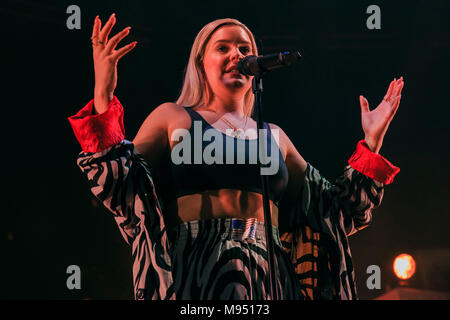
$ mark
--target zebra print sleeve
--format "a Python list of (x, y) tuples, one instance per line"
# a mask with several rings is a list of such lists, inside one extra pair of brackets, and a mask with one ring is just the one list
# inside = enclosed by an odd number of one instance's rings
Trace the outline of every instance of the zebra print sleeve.
[(345, 167), (344, 172), (333, 184), (321, 175), (319, 171), (308, 163), (304, 182), (298, 202), (292, 207), (283, 207), (287, 227), (282, 234), (283, 244), (290, 256), (299, 280), (306, 287), (309, 299), (356, 299), (357, 297), (352, 259), (347, 237), (351, 234), (368, 226), (372, 219), (372, 210), (380, 205), (383, 194), (383, 184), (365, 176), (349, 166)]
[(135, 151), (133, 143), (124, 139), (118, 144), (99, 152), (93, 153), (80, 152), (77, 162), (83, 173), (87, 176), (92, 193), (112, 212), (122, 234), (126, 242), (132, 246), (133, 270), (133, 277), (136, 299), (164, 299), (171, 295), (167, 293), (172, 283), (170, 255), (169, 254), (170, 246), (159, 201), (157, 197), (149, 167), (143, 158)]
[(170, 245), (165, 227), (161, 206), (155, 190), (153, 179), (148, 164), (135, 149), (133, 143), (124, 139), (125, 134), (123, 124), (123, 107), (115, 96), (107, 111), (97, 115), (93, 115), (93, 99), (74, 116), (68, 118), (83, 151), (78, 155), (77, 164), (88, 179), (92, 193), (112, 212), (121, 233), (128, 244), (132, 246), (134, 294), (136, 299), (173, 299), (170, 254), (169, 256)]
[(349, 165), (345, 167), (343, 174), (333, 184), (326, 180), (318, 171), (308, 164), (304, 185), (302, 209), (312, 227), (331, 235), (335, 235), (333, 225), (341, 225), (345, 230), (346, 234), (350, 235), (366, 227), (372, 222), (372, 211), (380, 205), (384, 191), (384, 184), (390, 184), (400, 169), (378, 154), (372, 153), (363, 139), (358, 143), (355, 151), (349, 160)]
[(372, 219), (372, 211), (380, 205), (384, 190), (384, 185), (392, 182), (399, 169), (380, 156), (372, 153), (360, 141), (355, 152), (349, 160), (349, 165), (345, 167), (343, 174), (332, 184), (325, 178), (308, 162), (304, 182), (298, 198), (294, 205), (280, 202), (279, 216), (280, 220), (280, 232), (283, 245), (290, 256), (299, 281), (306, 287), (309, 299), (357, 299), (354, 270), (347, 236), (368, 226)]
[[(133, 240), (140, 231), (141, 220), (138, 215), (145, 212), (150, 207), (144, 205), (144, 200), (148, 200), (148, 195), (154, 193), (151, 175), (145, 161), (141, 157), (139, 154), (134, 152), (134, 145), (126, 139), (118, 144), (96, 153), (82, 152), (78, 155), (77, 163), (83, 173), (87, 176), (91, 190), (95, 197), (101, 201), (105, 207), (112, 212), (126, 243), (131, 244)], [(159, 207), (158, 203), (153, 204)], [(146, 182), (148, 178), (150, 183)], [(157, 197), (151, 197), (153, 200)]]
[(305, 215), (310, 226), (318, 231), (324, 232), (332, 236), (335, 233), (333, 225), (343, 219), (344, 228), (348, 236), (368, 226), (372, 220), (372, 211), (380, 205), (384, 193), (383, 184), (368, 177), (355, 170), (349, 165), (345, 167), (344, 172), (333, 184), (321, 175), (319, 171), (308, 164), (302, 195), (303, 197), (301, 212)]

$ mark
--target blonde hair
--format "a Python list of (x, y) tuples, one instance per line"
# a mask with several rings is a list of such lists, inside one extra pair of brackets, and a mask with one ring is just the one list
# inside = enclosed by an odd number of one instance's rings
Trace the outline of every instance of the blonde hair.
[[(251, 48), (254, 55), (258, 55), (256, 43), (252, 32), (242, 23), (235, 19), (227, 18), (213, 21), (204, 26), (197, 35), (192, 46), (188, 63), (186, 68), (182, 90), (176, 102), (178, 105), (192, 107), (209, 105), (212, 101), (213, 97), (213, 93), (207, 81), (202, 64), (206, 46), (213, 33), (223, 26), (230, 25), (235, 25), (244, 29), (249, 37), (251, 42)], [(253, 110), (254, 97), (251, 86), (244, 96), (244, 113), (250, 117)]]

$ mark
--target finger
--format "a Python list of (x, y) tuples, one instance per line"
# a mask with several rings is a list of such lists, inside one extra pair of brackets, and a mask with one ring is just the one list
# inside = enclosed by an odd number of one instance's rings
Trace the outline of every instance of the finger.
[(397, 96), (399, 96), (403, 87), (403, 77), (402, 77), (399, 79), (394, 81), (394, 85), (392, 89), (391, 94), (387, 100), (391, 105), (392, 106), (394, 106), (395, 102)]
[(400, 102), (401, 98), (401, 96), (400, 96), (396, 97), (396, 98), (394, 102), (394, 105), (392, 109), (392, 113), (390, 117), (390, 119), (392, 119), (396, 113), (399, 107)]
[(98, 37), (100, 31), (101, 25), (101, 19), (100, 21), (98, 14), (95, 18), (93, 27), (91, 39), (95, 39), (93, 38)]
[(401, 95), (399, 95), (396, 100), (394, 107), (395, 112), (396, 110), (399, 106), (401, 99)]
[(109, 40), (106, 47), (105, 48), (106, 52), (109, 53), (114, 50), (118, 43), (121, 41), (129, 34), (131, 27), (126, 27), (126, 28), (117, 34)]
[(135, 41), (123, 47), (115, 52), (112, 56), (116, 59), (118, 60), (133, 49), (134, 49), (137, 43), (137, 41)]
[(387, 92), (384, 98), (385, 100), (389, 101), (390, 98), (392, 94), (395, 84), (395, 78), (390, 84)]
[(115, 17), (115, 13), (113, 13), (110, 17), (109, 19), (102, 30), (101, 29), (100, 37), (99, 35), (100, 40), (106, 43), (108, 39), (108, 36), (116, 21)]
[(396, 88), (395, 94), (394, 96), (396, 97), (400, 95), (403, 87), (404, 85), (404, 83), (402, 79), (401, 82), (400, 81)]
[(369, 105), (367, 99), (365, 99), (361, 94), (360, 97), (360, 104), (362, 113), (366, 112), (370, 112)]

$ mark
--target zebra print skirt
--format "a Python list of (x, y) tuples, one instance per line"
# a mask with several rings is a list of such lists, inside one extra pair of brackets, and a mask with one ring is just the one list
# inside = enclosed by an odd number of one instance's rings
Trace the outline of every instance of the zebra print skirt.
[[(269, 292), (269, 281), (265, 231), (264, 223), (251, 219), (220, 218), (216, 219), (192, 221), (180, 224), (173, 231), (174, 244), (171, 250), (172, 272), (176, 299), (191, 300), (261, 300), (272, 299)], [(279, 299), (288, 300), (303, 300), (304, 296), (300, 283), (297, 279), (291, 262), (281, 243), (278, 228), (273, 227), (276, 278), (277, 288)]]

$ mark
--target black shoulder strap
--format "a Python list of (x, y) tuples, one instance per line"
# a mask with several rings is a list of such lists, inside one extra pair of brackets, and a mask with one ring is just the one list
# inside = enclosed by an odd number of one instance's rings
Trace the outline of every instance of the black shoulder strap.
[(199, 121), (203, 120), (203, 119), (199, 113), (192, 109), (192, 107), (188, 107), (184, 106), (185, 109), (193, 120), (201, 120)]

